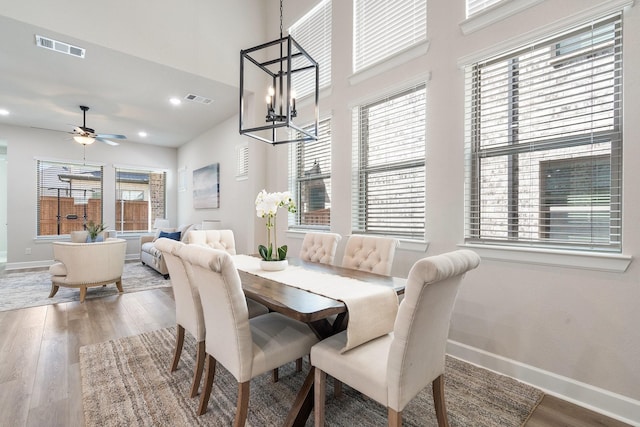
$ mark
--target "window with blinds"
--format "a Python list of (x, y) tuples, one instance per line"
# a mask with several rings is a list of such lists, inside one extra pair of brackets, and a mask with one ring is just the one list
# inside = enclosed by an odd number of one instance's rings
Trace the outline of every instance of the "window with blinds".
[[(332, 5), (331, 0), (323, 0), (307, 14), (289, 28), (289, 33), (295, 40), (319, 65), (319, 88), (330, 86), (331, 82)], [(295, 97), (300, 98), (315, 93), (314, 76), (311, 72), (292, 75), (292, 86), (295, 91)], [(297, 69), (309, 62), (300, 58), (292, 58), (292, 68)]]
[(116, 224), (114, 228), (119, 232), (147, 232), (151, 229), (156, 218), (166, 218), (166, 172), (155, 172), (151, 171), (125, 168), (116, 168), (115, 172), (116, 182), (116, 190), (115, 211)]
[(331, 203), (330, 199), (331, 191), (331, 119), (326, 119), (319, 122), (318, 129), (318, 141), (291, 144), (289, 152), (289, 164), (290, 190), (294, 196), (298, 208), (295, 215), (290, 215), (290, 227), (329, 229), (330, 221)]
[(467, 138), (466, 200), (467, 204), (466, 241), (475, 242), (620, 252), (621, 248), (622, 110), (622, 18), (617, 15), (524, 47), (516, 51), (468, 66), (466, 70)]
[(426, 40), (426, 0), (400, 0), (396, 1), (376, 0), (354, 0), (354, 72), (359, 71), (392, 55), (418, 43)]
[(352, 224), (354, 232), (387, 235), (419, 240), (425, 240), (425, 176), (426, 88), (424, 84), (390, 95), (370, 103), (353, 108), (353, 121), (354, 127), (352, 208), (353, 216)]
[(467, 18), (468, 18), (486, 9), (495, 4), (506, 1), (504, 0), (466, 0), (466, 14)]
[(99, 166), (38, 160), (37, 165), (37, 236), (46, 236), (68, 235), (72, 231), (82, 231), (88, 222), (102, 223), (103, 167)]

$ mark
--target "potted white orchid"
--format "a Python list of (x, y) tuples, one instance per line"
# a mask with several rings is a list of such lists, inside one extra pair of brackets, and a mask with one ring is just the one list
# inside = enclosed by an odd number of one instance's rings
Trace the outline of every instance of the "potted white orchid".
[[(296, 206), (291, 196), (291, 192), (278, 192), (268, 193), (263, 189), (258, 194), (255, 201), (257, 217), (266, 218), (267, 238), (267, 245), (258, 245), (258, 251), (262, 259), (266, 263), (262, 263), (264, 269), (277, 269), (286, 267), (287, 245), (277, 247), (276, 236), (276, 216), (279, 208), (286, 208), (288, 212), (296, 213)], [(269, 264), (267, 263), (279, 261), (281, 265)], [(272, 233), (273, 235), (273, 244), (272, 241)]]

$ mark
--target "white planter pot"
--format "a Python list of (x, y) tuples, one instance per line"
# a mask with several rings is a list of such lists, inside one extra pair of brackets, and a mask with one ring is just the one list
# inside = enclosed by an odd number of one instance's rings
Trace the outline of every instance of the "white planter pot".
[(280, 271), (285, 269), (288, 265), (288, 261), (285, 259), (286, 260), (273, 261), (269, 261), (261, 260), (260, 263), (260, 267), (262, 270), (269, 271)]

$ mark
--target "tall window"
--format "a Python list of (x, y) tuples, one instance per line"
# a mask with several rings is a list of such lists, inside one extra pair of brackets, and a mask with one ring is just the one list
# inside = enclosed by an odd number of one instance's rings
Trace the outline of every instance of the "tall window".
[(468, 216), (466, 224), (466, 240), (491, 243), (617, 251), (621, 249), (621, 174), (622, 136), (621, 128), (622, 106), (622, 37), (620, 16), (614, 16), (525, 47), (514, 52), (474, 64), (467, 68), (467, 140), (468, 154), (467, 185)]
[(466, 0), (466, 14), (467, 18), (482, 11), (499, 2), (504, 0)]
[(379, 0), (354, 0), (354, 71), (359, 71), (394, 54), (421, 42), (426, 40), (426, 0), (399, 0), (395, 1)]
[(166, 173), (132, 169), (116, 168), (116, 201), (115, 205), (116, 231), (121, 232), (145, 232), (150, 230), (156, 218), (166, 218), (165, 204), (166, 196)]
[(353, 222), (354, 232), (389, 235), (414, 239), (424, 239), (425, 201), (425, 140), (426, 92), (425, 85), (420, 85), (353, 109), (354, 137), (353, 162)]
[[(306, 51), (319, 65), (319, 89), (331, 85), (331, 62), (332, 4), (331, 0), (323, 0), (306, 15), (289, 28), (289, 33)], [(294, 74), (292, 78), (292, 84), (295, 91), (295, 96), (299, 98), (312, 94), (315, 90), (314, 83), (314, 76), (310, 73), (305, 73), (301, 74)], [(293, 58), (293, 68), (299, 68), (298, 60), (305, 65), (309, 63), (301, 59)]]
[(318, 134), (318, 141), (290, 144), (289, 158), (290, 162), (289, 175), (291, 180), (290, 188), (295, 198), (298, 210), (294, 217), (294, 222), (289, 225), (295, 227), (330, 229), (331, 197), (331, 123), (330, 119), (319, 121)]
[(88, 222), (102, 223), (102, 213), (103, 167), (99, 166), (38, 160), (37, 164), (38, 186), (37, 214), (38, 218), (37, 227), (37, 236), (45, 236), (66, 235), (73, 231), (81, 231)]

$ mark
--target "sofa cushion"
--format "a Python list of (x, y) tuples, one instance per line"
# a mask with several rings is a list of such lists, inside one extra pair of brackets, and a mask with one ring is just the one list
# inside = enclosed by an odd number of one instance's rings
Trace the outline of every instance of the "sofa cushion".
[(172, 232), (167, 232), (161, 231), (158, 237), (161, 238), (167, 238), (179, 241), (181, 240), (181, 233), (180, 231)]

